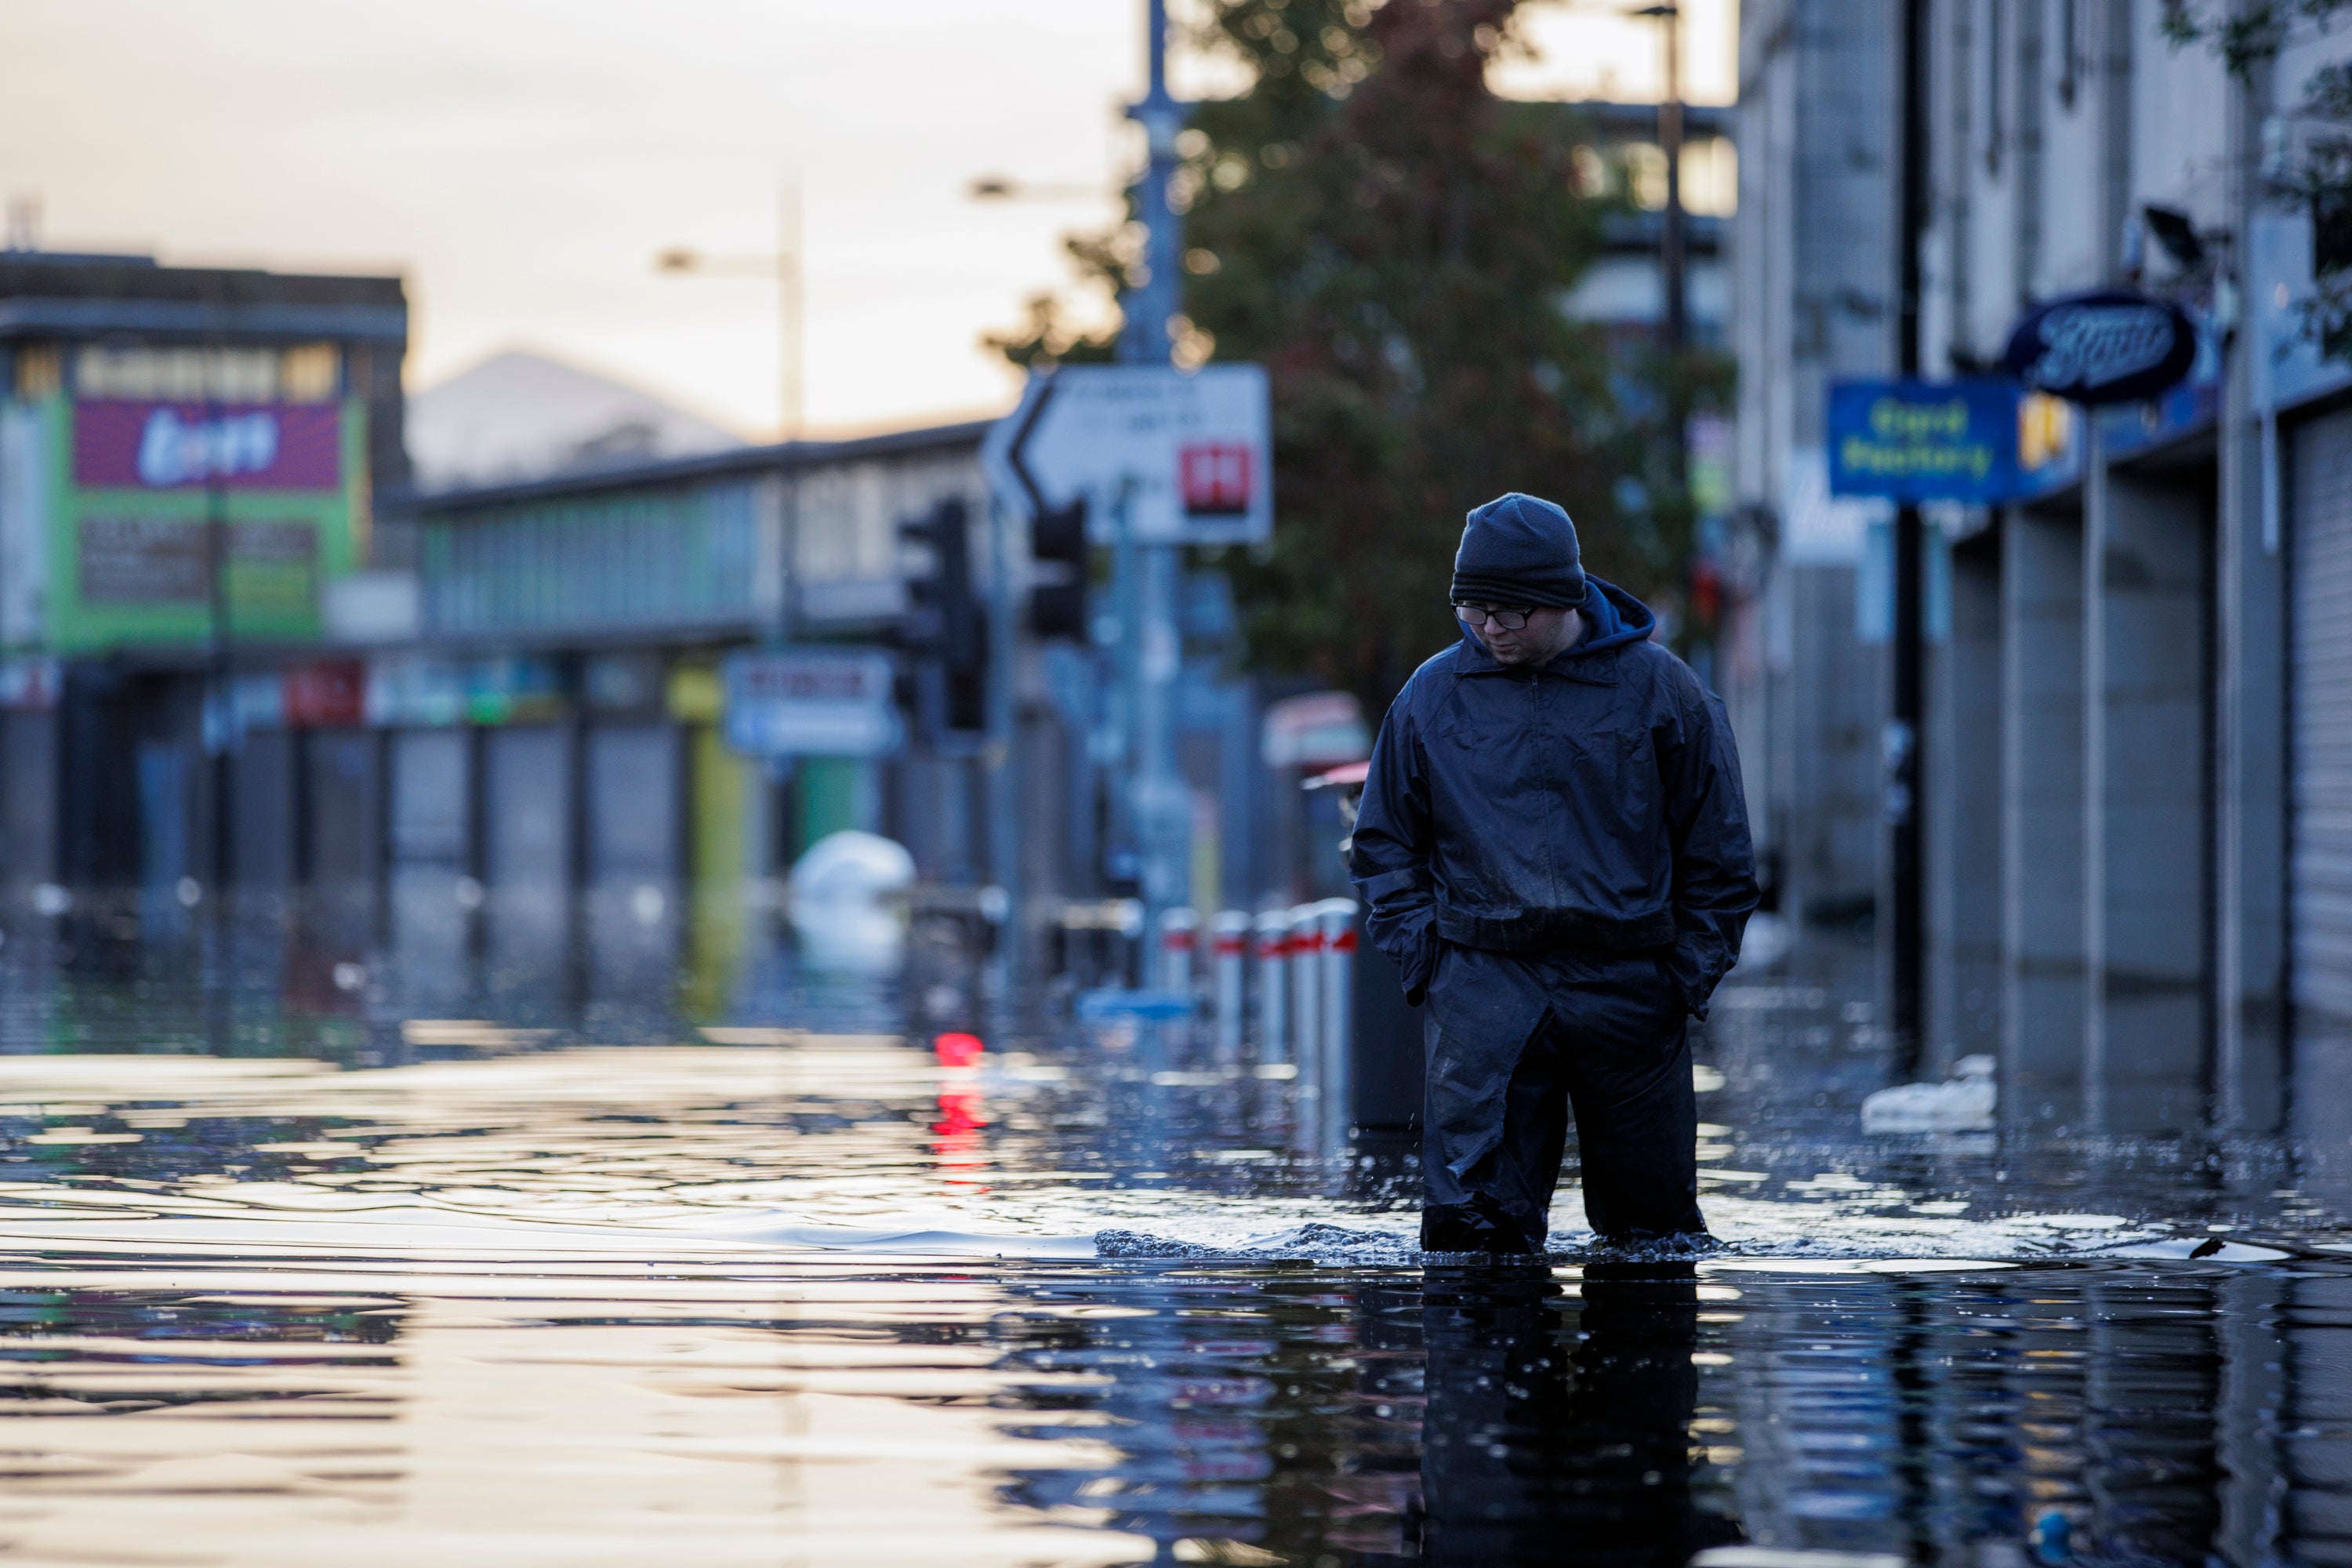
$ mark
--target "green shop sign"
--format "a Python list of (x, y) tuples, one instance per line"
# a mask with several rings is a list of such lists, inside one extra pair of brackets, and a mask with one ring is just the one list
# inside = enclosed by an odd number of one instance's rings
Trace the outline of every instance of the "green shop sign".
[(40, 538), (47, 642), (58, 652), (89, 652), (121, 645), (203, 642), (213, 634), (215, 594), (226, 602), (231, 637), (294, 642), (319, 637), (323, 585), (352, 570), (367, 506), (366, 412), (360, 399), (309, 404), (219, 405), (53, 398), (8, 409), (12, 424), (36, 423), (38, 437), (11, 444), (46, 451), (46, 482), (25, 487), (41, 504), (8, 522)]

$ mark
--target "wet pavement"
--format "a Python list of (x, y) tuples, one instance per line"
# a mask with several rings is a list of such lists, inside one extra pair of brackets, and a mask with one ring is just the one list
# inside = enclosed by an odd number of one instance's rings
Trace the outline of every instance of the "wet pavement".
[(1225, 1071), (1174, 1026), (999, 1034), (981, 1066), (951, 1068), (905, 1038), (894, 989), (800, 973), (769, 917), (636, 909), (604, 944), (593, 910), (501, 942), (473, 924), (384, 940), (333, 919), (67, 916), (0, 947), (0, 1552), (9, 1562), (142, 1564), (1077, 1563), (1661, 1563), (1734, 1542), (1982, 1564), (2352, 1563), (2352, 1234), (2291, 1142), (1974, 1132), (1864, 1137), (1856, 1108), (1890, 1071), (1853, 950), (1821, 942), (1727, 990), (1699, 1049), (1705, 1209), (1726, 1250), (1694, 1261), (1593, 1253), (1570, 1180), (1549, 1267), (1423, 1267), (1412, 1251), (1413, 1173), (1396, 1150), (1318, 1148), (1307, 1085)]

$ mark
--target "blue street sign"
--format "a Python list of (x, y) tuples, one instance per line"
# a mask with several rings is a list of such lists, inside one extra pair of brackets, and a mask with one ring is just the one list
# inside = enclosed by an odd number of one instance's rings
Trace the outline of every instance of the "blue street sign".
[(1888, 381), (1834, 382), (1829, 392), (1827, 429), (1830, 486), (1832, 495), (1883, 497), (1906, 502), (1935, 500), (1988, 503), (2008, 500), (2019, 490), (2018, 440), (2020, 388), (2011, 382), (1987, 379), (1942, 383)]
[(768, 757), (804, 755), (868, 757), (895, 752), (904, 736), (893, 693), (893, 669), (888, 657), (879, 651), (845, 648), (737, 649), (725, 661), (725, 733), (730, 747), (744, 755)]

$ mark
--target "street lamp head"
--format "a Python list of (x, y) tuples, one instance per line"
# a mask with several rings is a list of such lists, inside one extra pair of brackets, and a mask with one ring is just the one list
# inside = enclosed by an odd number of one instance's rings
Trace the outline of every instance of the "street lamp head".
[(1003, 175), (988, 174), (975, 177), (969, 183), (968, 195), (972, 200), (996, 200), (1008, 199), (1014, 195), (1013, 182), (1008, 177)]
[(697, 251), (685, 247), (673, 247), (660, 251), (656, 259), (656, 269), (664, 272), (687, 272), (696, 270), (700, 264), (700, 258)]
[(1679, 5), (1670, 3), (1652, 5), (1631, 11), (1627, 14), (1637, 17), (1666, 19), (1679, 16)]

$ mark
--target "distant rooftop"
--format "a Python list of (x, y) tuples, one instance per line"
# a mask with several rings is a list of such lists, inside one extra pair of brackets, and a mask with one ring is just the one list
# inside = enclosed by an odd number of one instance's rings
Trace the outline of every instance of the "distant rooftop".
[(0, 338), (74, 338), (121, 331), (166, 337), (317, 338), (362, 339), (405, 343), (408, 327), (404, 281), (397, 276), (352, 276), (280, 273), (255, 268), (164, 266), (150, 256), (0, 249)]
[(422, 510), (445, 517), (526, 501), (773, 471), (791, 471), (868, 459), (975, 450), (996, 422), (983, 419), (908, 428), (841, 439), (811, 439), (747, 446), (694, 456), (572, 469), (541, 479), (423, 493), (414, 498)]
[(123, 266), (153, 268), (159, 265), (153, 257), (124, 253), (69, 252), (8, 247), (0, 248), (0, 263), (16, 262), (34, 262), (52, 266)]

